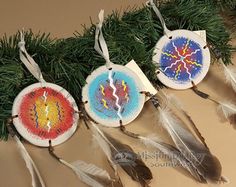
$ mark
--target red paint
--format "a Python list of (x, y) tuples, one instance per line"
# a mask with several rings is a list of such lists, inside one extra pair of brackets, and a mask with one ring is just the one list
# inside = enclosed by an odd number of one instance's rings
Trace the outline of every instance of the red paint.
[[(128, 97), (129, 93), (129, 88), (127, 84), (125, 89), (124, 91), (124, 87), (121, 82), (122, 81), (116, 81), (118, 82), (113, 85), (116, 87), (116, 93), (115, 93), (119, 98), (119, 104), (122, 106), (127, 103), (127, 99), (129, 96)], [(105, 95), (104, 96), (101, 94), (99, 95), (103, 98), (109, 103), (109, 105), (114, 107), (116, 106), (115, 101), (116, 103), (116, 99), (113, 95), (113, 91), (114, 91), (112, 87), (111, 88), (109, 83), (108, 82), (105, 86), (104, 84), (104, 91)], [(126, 97), (127, 95), (127, 98)]]
[[(38, 88), (36, 89), (24, 96), (20, 105), (19, 110), (19, 117), (22, 122), (23, 125), (27, 128), (29, 132), (36, 136), (40, 137), (42, 139), (54, 139), (65, 132), (72, 127), (72, 126), (74, 122), (73, 115), (74, 115), (74, 111), (72, 106), (68, 99), (67, 99), (59, 92), (51, 88), (47, 87), (45, 88)], [(54, 109), (53, 118), (51, 115), (51, 119), (47, 119), (46, 114), (45, 115), (45, 120), (47, 120), (51, 121), (51, 128), (49, 132), (48, 133), (48, 128), (45, 123), (43, 124), (38, 123), (38, 127), (37, 128), (35, 108), (36, 102), (37, 101), (44, 102), (43, 95), (45, 91), (49, 94), (47, 94), (47, 99), (45, 103), (49, 106)], [(55, 112), (55, 108), (57, 103), (58, 103), (61, 116), (61, 120), (59, 120), (58, 110), (57, 112)], [(44, 111), (46, 110), (39, 107), (36, 107), (36, 112)], [(50, 107), (49, 108), (49, 114), (50, 112)]]

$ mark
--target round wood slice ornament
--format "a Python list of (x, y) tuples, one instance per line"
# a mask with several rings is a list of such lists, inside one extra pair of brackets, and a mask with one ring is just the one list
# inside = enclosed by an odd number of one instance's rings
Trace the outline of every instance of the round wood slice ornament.
[(210, 65), (210, 52), (207, 46), (205, 41), (198, 35), (192, 31), (184, 30), (175, 30), (169, 32), (168, 35), (164, 35), (157, 43), (155, 47), (153, 59), (153, 63), (156, 64), (159, 69), (157, 72), (157, 76), (160, 81), (165, 85), (171, 88), (178, 89), (187, 89), (192, 87), (192, 80), (196, 85), (201, 82), (206, 75), (209, 69)]
[(190, 88), (194, 85), (196, 85), (201, 82), (206, 75), (209, 69), (210, 63), (210, 52), (205, 41), (197, 34), (192, 31), (180, 29), (171, 31), (167, 28), (164, 20), (159, 10), (154, 3), (153, 0), (148, 0), (146, 4), (153, 9), (159, 19), (161, 23), (163, 28), (164, 34), (157, 43), (154, 50), (154, 55), (152, 61), (158, 68), (157, 73), (157, 77), (162, 83), (168, 87), (175, 89), (186, 89)]
[(74, 99), (66, 90), (59, 86), (55, 84), (45, 82), (41, 83), (36, 83), (29, 86), (22, 90), (15, 99), (13, 105), (12, 112), (12, 116), (17, 116), (13, 121), (14, 126), (22, 137), (31, 143), (35, 145), (44, 147), (48, 147), (49, 143), (48, 143), (51, 139), (53, 146), (60, 144), (64, 142), (72, 136), (76, 129), (79, 116), (78, 113), (78, 109)]
[(85, 105), (85, 110), (90, 116), (94, 120), (102, 125), (109, 127), (116, 127), (120, 126), (120, 120), (122, 120), (122, 124), (125, 125), (131, 122), (138, 116), (142, 109), (145, 101), (145, 95), (140, 93), (144, 88), (141, 81), (137, 75), (133, 71), (128, 68), (124, 66), (112, 64), (108, 70), (106, 66), (100, 67), (94, 71), (92, 73), (86, 80), (87, 84), (83, 87), (82, 92), (82, 98)]

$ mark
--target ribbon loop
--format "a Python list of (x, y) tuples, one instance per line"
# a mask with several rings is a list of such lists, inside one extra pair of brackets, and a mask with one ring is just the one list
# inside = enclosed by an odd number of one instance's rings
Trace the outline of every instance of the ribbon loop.
[(22, 30), (20, 33), (20, 39), (21, 39), (19, 43), (18, 44), (19, 49), (20, 59), (22, 62), (30, 72), (38, 81), (44, 83), (42, 82), (46, 82), (45, 81), (43, 77), (40, 69), (38, 65), (34, 60), (27, 52), (26, 48), (25, 47), (24, 33)]
[(104, 10), (101, 10), (98, 17), (99, 17), (99, 22), (96, 27), (95, 38), (95, 42), (94, 49), (105, 59), (106, 63), (106, 67), (109, 69), (113, 63), (110, 60), (107, 44), (106, 44), (102, 31), (102, 26), (104, 19)]
[(146, 5), (150, 7), (152, 7), (153, 11), (155, 12), (161, 23), (164, 31), (164, 34), (168, 36), (169, 37), (168, 33), (171, 31), (166, 27), (166, 25), (164, 19), (161, 14), (159, 10), (153, 1), (154, 0), (150, 0), (146, 2)]

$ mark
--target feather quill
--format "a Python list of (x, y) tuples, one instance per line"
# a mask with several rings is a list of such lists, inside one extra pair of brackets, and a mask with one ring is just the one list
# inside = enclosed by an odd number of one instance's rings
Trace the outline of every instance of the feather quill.
[(78, 164), (72, 165), (74, 164), (71, 164), (62, 159), (59, 159), (60, 162), (68, 167), (74, 171), (74, 172), (78, 177), (81, 181), (88, 185), (92, 187), (104, 187), (108, 185), (105, 185), (99, 182), (93, 178), (93, 175), (91, 175), (91, 172), (89, 173), (86, 172), (85, 168), (80, 168)]
[(160, 151), (170, 159), (171, 159), (172, 163), (181, 165), (184, 169), (185, 169), (198, 181), (202, 183), (206, 183), (206, 180), (199, 174), (197, 170), (182, 154), (178, 149), (171, 145), (163, 142), (158, 138), (155, 135), (154, 137), (152, 136), (145, 137), (139, 136), (139, 138), (144, 145), (156, 148)]
[(140, 140), (143, 145), (150, 147), (154, 147), (154, 148), (159, 150), (160, 151), (166, 156), (171, 159), (171, 160), (174, 165), (177, 164), (181, 166), (185, 169), (198, 181), (202, 183), (206, 183), (206, 181), (198, 172), (193, 166), (182, 154), (178, 149), (173, 146), (169, 144), (165, 143), (158, 138), (157, 135), (153, 136), (147, 136), (145, 137), (126, 130), (124, 126), (121, 126), (121, 131), (128, 136)]
[(179, 119), (174, 114), (170, 112), (170, 110), (166, 108), (164, 109), (158, 107), (158, 109), (160, 116), (160, 122), (167, 131), (171, 137), (176, 146), (179, 150), (184, 156), (197, 170), (200, 175), (207, 181), (216, 183), (221, 182), (221, 169), (222, 171), (221, 165), (219, 161), (215, 156), (211, 154), (208, 148), (207, 148), (195, 138), (191, 132), (181, 126), (183, 122)]
[(235, 68), (231, 68), (227, 67), (223, 62), (222, 64), (224, 68), (224, 71), (226, 82), (231, 85), (234, 91), (236, 92), (236, 70)]
[(193, 129), (195, 133), (204, 145), (205, 147), (209, 149), (205, 141), (205, 139), (202, 135), (200, 131), (198, 129), (191, 117), (184, 109), (183, 105), (182, 104), (176, 96), (172, 95), (166, 95), (167, 100), (168, 98), (169, 103), (173, 104), (173, 106), (174, 106), (184, 114), (184, 115), (189, 121), (192, 126)]
[[(196, 86), (194, 84), (193, 89), (193, 91), (199, 96), (205, 99), (208, 99), (212, 101), (218, 105), (218, 112), (222, 114), (222, 116), (230, 122), (230, 124), (232, 124), (235, 129), (236, 127), (235, 128), (236, 124), (236, 106), (233, 104), (229, 102), (218, 101), (218, 100), (203, 92), (198, 90)], [(202, 96), (205, 95), (206, 97)]]
[[(92, 127), (93, 135), (97, 141), (97, 142), (103, 151), (106, 155), (112, 166), (115, 170), (117, 173), (117, 163), (133, 180), (138, 182), (144, 187), (148, 186), (152, 178), (152, 174), (150, 170), (138, 156), (139, 155), (135, 154), (131, 147), (125, 144), (123, 144), (118, 141), (107, 134), (106, 134), (100, 130), (97, 126), (97, 125), (92, 122), (91, 121)], [(125, 161), (127, 162), (122, 163), (117, 160), (117, 158), (120, 154), (124, 153), (124, 151), (129, 153), (130, 157), (131, 155), (131, 160)]]
[(107, 171), (100, 168), (93, 164), (89, 164), (83, 161), (79, 160), (78, 160), (74, 162), (73, 161), (72, 165), (77, 168), (78, 168), (88, 175), (92, 178), (95, 179), (105, 185), (106, 185), (106, 186), (111, 184), (113, 180), (110, 176), (108, 172)]
[(121, 124), (120, 129), (121, 131), (128, 136), (137, 139), (139, 139), (143, 145), (144, 144), (146, 146), (153, 147), (159, 150), (160, 151), (169, 158), (170, 158), (173, 164), (177, 164), (181, 166), (185, 169), (198, 181), (202, 183), (206, 183), (206, 180), (200, 175), (199, 174), (197, 170), (182, 154), (178, 149), (173, 146), (169, 144), (165, 143), (158, 138), (157, 135), (153, 136), (147, 136), (145, 137), (126, 130), (126, 128), (122, 125)]
[(105, 187), (109, 185), (110, 186), (113, 181), (109, 175), (106, 171), (98, 167), (93, 164), (88, 164), (82, 161), (78, 160), (72, 163), (68, 163), (68, 162), (60, 158), (54, 153), (54, 149), (51, 143), (51, 140), (49, 140), (49, 145), (48, 150), (51, 156), (64, 165), (71, 169), (77, 176), (81, 181), (88, 185), (92, 187)]
[(219, 102), (218, 108), (218, 112), (220, 112), (224, 115), (222, 116), (229, 121), (231, 125), (233, 125), (234, 128), (236, 128), (236, 105), (233, 104), (229, 102)]
[(92, 125), (91, 131), (92, 129), (94, 139), (95, 139), (99, 146), (102, 150), (106, 156), (108, 160), (115, 172), (117, 175), (117, 166), (113, 159), (112, 160), (112, 155), (111, 148), (109, 148), (113, 145), (111, 144), (109, 144), (109, 140), (108, 140), (100, 129), (92, 122), (91, 121)]
[(45, 184), (37, 167), (32, 159), (24, 146), (21, 142), (19, 138), (15, 135), (13, 136), (15, 137), (13, 137), (16, 142), (17, 146), (20, 151), (22, 158), (23, 158), (30, 173), (32, 178), (32, 186), (35, 187), (45, 187)]
[(93, 132), (93, 137), (95, 141), (99, 146), (102, 150), (106, 156), (110, 165), (113, 169), (115, 173), (115, 178), (116, 176), (117, 181), (121, 187), (123, 187), (123, 185), (121, 181), (119, 176), (118, 171), (117, 165), (112, 158), (112, 155), (110, 147), (108, 143), (106, 142), (108, 141), (101, 130), (92, 123), (92, 127), (91, 129)]

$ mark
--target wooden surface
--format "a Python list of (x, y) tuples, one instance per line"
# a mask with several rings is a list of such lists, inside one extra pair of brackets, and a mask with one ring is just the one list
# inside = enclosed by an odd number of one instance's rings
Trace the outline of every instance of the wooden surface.
[[(0, 36), (7, 32), (7, 36), (14, 33), (19, 29), (24, 28), (32, 28), (34, 32), (40, 31), (45, 32), (51, 32), (54, 37), (70, 37), (75, 30), (82, 31), (82, 24), (90, 25), (90, 17), (96, 21), (98, 12), (101, 8), (105, 9), (106, 14), (111, 13), (113, 10), (122, 8), (125, 9), (129, 6), (140, 6), (146, 1), (138, 0), (118, 0), (114, 1), (106, 0), (93, 1), (71, 0), (66, 1), (58, 0), (45, 1), (25, 0), (18, 1), (14, 0), (1, 0), (0, 13), (0, 19), (1, 25)], [(235, 144), (236, 146), (236, 132), (228, 122), (222, 122), (217, 114), (215, 103), (201, 99), (190, 90), (181, 91), (167, 90), (168, 93), (172, 93), (179, 97), (185, 108), (192, 117), (204, 137), (213, 154), (217, 156), (221, 162), (223, 169), (223, 175), (230, 179), (230, 184), (224, 184), (228, 187), (236, 187), (235, 171), (236, 167), (235, 161), (236, 155)], [(80, 127), (70, 140), (61, 145), (56, 147), (55, 150), (58, 155), (66, 160), (71, 162), (79, 159), (96, 164), (106, 169), (111, 170), (104, 156), (98, 147), (94, 146), (90, 132), (85, 127), (80, 121)], [(46, 148), (35, 147), (24, 141), (24, 144), (40, 170), (47, 186), (50, 187), (85, 187), (69, 169), (59, 163), (50, 156)], [(7, 142), (0, 142), (0, 186), (5, 187), (31, 187), (31, 179), (24, 162), (16, 148), (15, 142), (11, 139)], [(173, 187), (203, 187), (207, 185), (197, 183), (190, 177), (180, 169), (167, 166), (158, 166), (158, 163), (164, 162), (154, 158), (143, 159), (153, 172), (154, 179), (150, 185), (152, 187), (160, 186)], [(207, 92), (220, 99), (228, 99), (236, 102), (235, 94), (230, 87), (225, 84), (224, 79), (220, 65), (213, 65), (204, 81), (198, 87)], [(166, 137), (166, 131), (160, 130), (156, 111), (148, 101), (143, 110), (139, 116), (134, 122), (127, 126), (128, 129), (138, 133), (147, 134), (155, 132)], [(138, 153), (144, 153), (149, 150), (144, 147), (138, 142), (122, 135), (118, 129), (107, 129), (107, 131), (125, 143), (130, 144)], [(129, 187), (139, 186), (124, 174), (121, 175), (125, 185)], [(234, 61), (236, 61), (236, 55), (234, 55)], [(236, 41), (233, 42), (236, 46)]]

